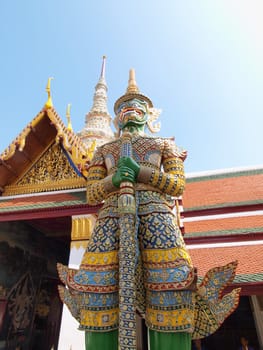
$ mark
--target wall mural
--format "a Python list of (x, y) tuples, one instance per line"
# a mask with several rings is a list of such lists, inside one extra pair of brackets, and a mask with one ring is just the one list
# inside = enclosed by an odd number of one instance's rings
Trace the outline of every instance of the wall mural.
[(12, 327), (15, 332), (22, 330), (24, 330), (28, 328), (30, 324), (30, 320), (32, 319), (35, 294), (35, 291), (30, 273), (28, 272), (23, 275), (17, 283), (13, 286), (9, 294), (8, 301), (8, 312), (10, 316), (11, 320)]

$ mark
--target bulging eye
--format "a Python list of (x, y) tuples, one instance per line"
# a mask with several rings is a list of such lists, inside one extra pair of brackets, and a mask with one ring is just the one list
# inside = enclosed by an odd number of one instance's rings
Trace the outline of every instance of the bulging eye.
[(130, 104), (130, 107), (136, 109), (140, 109), (141, 107), (139, 103), (135, 102), (134, 102)]

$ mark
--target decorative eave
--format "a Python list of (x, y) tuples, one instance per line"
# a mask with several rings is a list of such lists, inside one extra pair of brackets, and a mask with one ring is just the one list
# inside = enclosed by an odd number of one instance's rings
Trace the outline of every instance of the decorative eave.
[(31, 193), (38, 193), (50, 191), (55, 191), (67, 189), (74, 189), (81, 188), (86, 185), (85, 184), (85, 179), (82, 177), (78, 177), (80, 178), (76, 179), (53, 181), (52, 183), (44, 184), (46, 185), (41, 184), (19, 185), (14, 185), (6, 186), (4, 189), (4, 195), (6, 196), (19, 195)]
[(52, 108), (43, 108), (37, 115), (24, 129), (0, 156), (1, 161), (6, 161), (14, 156), (17, 151), (22, 152), (25, 147), (27, 137), (32, 133), (36, 133), (35, 129), (42, 119), (46, 116), (50, 119), (51, 124), (56, 128), (57, 132), (55, 139), (57, 143), (61, 141), (65, 149), (69, 151), (72, 155), (74, 152), (79, 152), (82, 158), (86, 156), (87, 148), (85, 145), (77, 135), (67, 128), (60, 117), (56, 112), (55, 108), (51, 107)]
[(88, 159), (89, 149), (74, 132), (67, 127), (65, 125), (61, 119), (58, 115), (54, 108), (47, 110), (47, 114), (50, 119), (54, 124), (57, 130), (56, 143), (61, 142), (65, 150), (69, 152), (75, 165), (76, 165), (81, 173), (85, 176), (86, 172), (85, 165), (91, 159)]
[(102, 205), (95, 206), (91, 206), (86, 203), (86, 187), (74, 190), (51, 191), (46, 193), (28, 194), (24, 195), (6, 196), (0, 197), (0, 222), (37, 219), (47, 219), (70, 216), (74, 215), (95, 214)]
[(79, 172), (79, 178), (56, 183), (56, 180), (45, 189), (45, 191), (72, 188), (79, 188), (85, 186), (85, 178), (86, 172), (85, 165), (89, 160), (88, 158), (90, 153), (87, 147), (75, 133), (67, 128), (53, 107), (46, 107), (46, 105), (24, 129), (0, 156), (0, 191), (6, 195), (20, 194), (24, 193), (41, 192), (41, 185), (20, 186), (17, 188), (17, 182), (44, 153), (53, 143), (60, 144), (67, 153), (72, 164)]

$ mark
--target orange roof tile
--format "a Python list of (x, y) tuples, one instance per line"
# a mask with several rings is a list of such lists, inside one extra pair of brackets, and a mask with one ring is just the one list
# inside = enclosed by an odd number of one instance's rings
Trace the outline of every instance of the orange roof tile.
[(189, 222), (185, 221), (184, 225), (185, 231), (188, 234), (194, 232), (202, 232), (221, 231), (239, 229), (243, 228), (247, 229), (251, 228), (262, 227), (263, 231), (263, 215), (256, 215), (252, 216), (243, 216), (228, 218), (209, 220), (193, 221)]
[(198, 275), (204, 276), (207, 271), (212, 268), (218, 266), (224, 265), (234, 260), (238, 260), (237, 275), (248, 274), (252, 274), (263, 273), (263, 244), (258, 245), (249, 245), (226, 247), (217, 247), (207, 248), (189, 249), (189, 250), (194, 266), (196, 266), (198, 270)]
[(190, 182), (188, 180), (183, 198), (183, 202), (184, 210), (196, 208), (210, 207), (232, 205), (236, 203), (245, 203), (261, 201), (263, 200), (263, 174), (256, 174), (258, 175), (238, 176), (228, 177), (216, 179), (211, 178), (204, 180), (198, 180)]

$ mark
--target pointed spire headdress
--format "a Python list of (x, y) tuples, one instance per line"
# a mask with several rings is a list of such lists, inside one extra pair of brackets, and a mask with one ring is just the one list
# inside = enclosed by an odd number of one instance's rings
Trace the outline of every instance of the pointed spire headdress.
[(121, 104), (126, 101), (136, 98), (140, 100), (144, 101), (148, 103), (149, 108), (153, 108), (153, 104), (149, 97), (146, 96), (140, 93), (139, 89), (136, 83), (135, 76), (135, 71), (134, 69), (130, 69), (129, 73), (129, 77), (128, 86), (125, 94), (118, 99), (117, 100), (114, 105), (114, 111), (116, 115), (120, 104)]
[[(136, 98), (148, 104), (148, 117), (147, 124), (148, 128), (152, 133), (157, 132), (160, 130), (160, 123), (153, 124), (158, 118), (161, 112), (161, 110), (153, 107), (153, 104), (150, 98), (145, 95), (141, 93), (137, 85), (135, 77), (135, 71), (134, 69), (130, 69), (129, 73), (129, 77), (128, 86), (126, 90), (126, 93), (118, 99), (117, 100), (114, 105), (114, 111), (116, 115), (117, 116), (119, 106), (124, 102)], [(117, 117), (116, 117), (114, 121), (115, 127), (118, 128), (118, 126)]]

